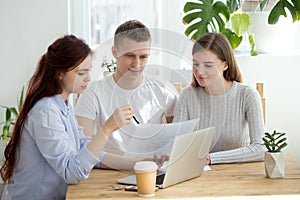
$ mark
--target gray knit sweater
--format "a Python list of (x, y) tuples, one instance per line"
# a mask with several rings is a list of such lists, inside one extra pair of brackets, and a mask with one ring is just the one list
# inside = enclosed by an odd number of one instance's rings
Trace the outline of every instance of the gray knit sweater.
[(225, 94), (218, 96), (209, 96), (202, 87), (187, 87), (181, 92), (180, 97), (175, 110), (175, 115), (174, 122), (183, 121), (191, 119), (200, 118), (198, 126), (195, 128), (201, 129), (213, 126), (216, 130), (210, 152), (211, 164), (262, 161), (264, 158), (264, 154), (265, 150), (263, 145), (262, 138), (264, 134), (264, 130), (261, 103), (257, 91), (251, 87), (234, 81), (232, 86)]

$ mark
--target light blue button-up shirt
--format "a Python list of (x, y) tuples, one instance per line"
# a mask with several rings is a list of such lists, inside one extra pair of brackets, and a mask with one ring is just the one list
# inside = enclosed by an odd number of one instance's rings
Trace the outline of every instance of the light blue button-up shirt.
[(37, 102), (28, 115), (21, 138), (18, 160), (15, 165), (13, 176), (5, 187), (2, 199), (18, 199), (22, 200), (51, 199), (65, 199), (67, 187), (68, 184), (75, 184), (84, 179), (88, 178), (89, 172), (101, 158), (96, 158), (86, 149), (86, 144), (90, 141), (89, 137), (84, 136), (82, 128), (78, 126), (74, 116), (72, 107), (62, 99), (61, 95), (56, 95), (52, 97), (46, 97)]

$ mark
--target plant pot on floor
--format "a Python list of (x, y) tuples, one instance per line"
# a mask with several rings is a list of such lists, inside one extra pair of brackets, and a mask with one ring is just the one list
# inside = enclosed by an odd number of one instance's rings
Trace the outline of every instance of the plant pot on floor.
[(275, 153), (265, 152), (265, 166), (266, 174), (268, 178), (283, 178), (285, 174), (284, 164), (284, 160), (283, 153), (281, 152)]

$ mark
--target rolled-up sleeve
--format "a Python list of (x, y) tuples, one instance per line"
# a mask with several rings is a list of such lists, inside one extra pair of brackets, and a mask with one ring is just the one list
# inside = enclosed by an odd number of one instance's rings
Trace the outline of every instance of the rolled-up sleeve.
[(75, 184), (82, 180), (87, 178), (91, 170), (99, 160), (99, 159), (89, 152), (85, 145), (82, 145), (82, 140), (78, 131), (73, 113), (65, 114), (60, 111), (58, 107), (52, 106), (45, 106), (30, 116), (29, 120), (31, 120), (32, 128), (31, 135), (35, 141), (40, 152), (49, 164), (56, 172), (60, 176), (69, 184)]

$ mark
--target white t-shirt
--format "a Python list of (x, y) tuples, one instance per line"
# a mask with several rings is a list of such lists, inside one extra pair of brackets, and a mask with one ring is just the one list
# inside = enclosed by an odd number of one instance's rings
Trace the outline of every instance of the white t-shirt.
[[(175, 87), (168, 82), (161, 80), (149, 75), (145, 74), (143, 76), (143, 83), (138, 87), (132, 90), (127, 90), (122, 88), (117, 85), (112, 75), (106, 77), (98, 81), (91, 83), (85, 92), (81, 94), (75, 107), (75, 115), (95, 120), (95, 132), (98, 130), (118, 107), (124, 106), (129, 104), (133, 109), (135, 115), (140, 122), (144, 124), (151, 123), (161, 123), (163, 115), (167, 116), (173, 116), (176, 102), (178, 98), (178, 94)], [(108, 141), (106, 148), (124, 150), (123, 146), (127, 139), (125, 138), (126, 134), (120, 134), (119, 131), (115, 131), (111, 136)], [(131, 123), (135, 123), (133, 119)]]

